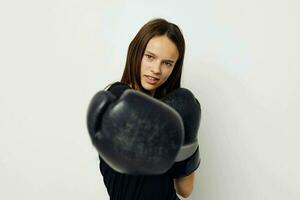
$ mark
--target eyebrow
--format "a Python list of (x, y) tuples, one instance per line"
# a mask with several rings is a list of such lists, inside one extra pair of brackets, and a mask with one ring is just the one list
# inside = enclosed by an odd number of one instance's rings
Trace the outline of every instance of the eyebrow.
[[(145, 51), (145, 52), (153, 55), (156, 56), (155, 54), (148, 50)], [(168, 59), (163, 60), (166, 61), (174, 63), (175, 61)]]

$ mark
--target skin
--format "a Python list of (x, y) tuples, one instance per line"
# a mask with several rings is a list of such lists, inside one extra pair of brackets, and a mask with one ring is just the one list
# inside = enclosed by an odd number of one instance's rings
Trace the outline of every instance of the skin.
[[(155, 90), (165, 82), (171, 74), (173, 70), (177, 60), (179, 56), (178, 50), (175, 44), (166, 36), (159, 36), (151, 38), (148, 43), (145, 50), (141, 63), (141, 84), (143, 88), (150, 91), (153, 97)], [(190, 175), (178, 179), (174, 179), (174, 186), (177, 194), (185, 198), (189, 196), (193, 192), (194, 176), (194, 172)], [(150, 76), (158, 78), (160, 80), (153, 85), (148, 83), (146, 76)]]
[(189, 197), (191, 194), (193, 190), (195, 175), (194, 171), (193, 173), (189, 175), (178, 179), (174, 179), (174, 184), (176, 192), (176, 193), (185, 198)]
[[(164, 83), (168, 78), (171, 74), (174, 68), (176, 62), (179, 56), (179, 53), (175, 44), (166, 36), (158, 36), (152, 38), (148, 43), (145, 50), (141, 63), (141, 84), (144, 89), (151, 91), (151, 94), (154, 95), (156, 89)], [(147, 76), (151, 76), (159, 79), (159, 81), (154, 85), (147, 83)]]

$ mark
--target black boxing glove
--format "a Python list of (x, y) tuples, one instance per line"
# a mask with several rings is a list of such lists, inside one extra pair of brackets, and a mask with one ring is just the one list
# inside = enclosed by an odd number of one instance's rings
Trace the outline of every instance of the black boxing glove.
[(185, 176), (187, 176), (193, 172), (199, 167), (201, 159), (199, 153), (199, 147), (197, 138), (198, 134), (198, 130), (200, 125), (201, 113), (201, 108), (200, 104), (190, 90), (182, 88), (178, 88), (163, 98), (162, 101), (174, 108), (180, 115), (183, 121), (184, 125), (185, 132), (184, 137), (184, 142), (175, 160), (175, 162), (169, 170), (169, 172), (173, 178), (179, 178)]
[(112, 168), (116, 171), (127, 174), (136, 175), (152, 175), (165, 173), (171, 167), (182, 144), (183, 140), (184, 129), (182, 120), (178, 113), (171, 107), (141, 92), (133, 90), (125, 90), (122, 95), (118, 98), (108, 91), (101, 91), (93, 97), (88, 110), (87, 120), (89, 132), (93, 143), (102, 159)]

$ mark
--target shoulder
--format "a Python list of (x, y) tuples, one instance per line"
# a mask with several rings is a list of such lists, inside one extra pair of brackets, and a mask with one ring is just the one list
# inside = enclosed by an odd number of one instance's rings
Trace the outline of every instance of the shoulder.
[(124, 83), (118, 81), (116, 82), (111, 83), (104, 88), (104, 90), (112, 92), (112, 93), (118, 97), (121, 96), (124, 91), (128, 89), (130, 89), (132, 88), (128, 85)]

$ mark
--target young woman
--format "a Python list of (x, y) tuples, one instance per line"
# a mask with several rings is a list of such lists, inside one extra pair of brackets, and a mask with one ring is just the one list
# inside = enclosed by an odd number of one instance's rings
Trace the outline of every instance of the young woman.
[[(148, 22), (142, 27), (129, 45), (126, 63), (122, 78), (120, 82), (116, 82), (110, 85), (108, 91), (114, 93), (117, 97), (120, 96), (126, 87), (141, 91), (157, 99), (161, 99), (174, 90), (180, 87), (181, 76), (185, 50), (185, 43), (184, 38), (178, 26), (163, 19), (159, 18)], [(200, 164), (198, 149), (196, 154), (185, 160), (173, 165), (166, 173), (158, 175), (140, 176), (123, 174), (118, 172), (113, 169), (99, 156), (100, 162), (100, 170), (106, 187), (111, 199), (121, 200), (174, 200), (179, 199), (176, 193), (185, 198), (189, 196), (193, 191), (194, 179), (194, 172)], [(195, 160), (199, 161), (191, 167), (187, 168), (188, 164), (192, 162), (196, 162)]]

